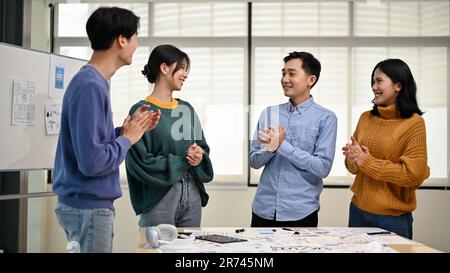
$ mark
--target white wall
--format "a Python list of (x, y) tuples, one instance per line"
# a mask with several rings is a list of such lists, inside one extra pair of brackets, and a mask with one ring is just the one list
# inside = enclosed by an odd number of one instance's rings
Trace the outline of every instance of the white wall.
[(49, 14), (48, 1), (44, 0), (32, 0), (31, 3), (32, 4), (31, 9), (32, 14), (31, 15), (31, 48), (40, 50), (45, 51), (49, 51)]
[[(450, 191), (438, 190), (417, 190), (418, 208), (413, 214), (414, 220), (414, 239), (429, 246), (450, 253), (450, 210)], [(210, 197), (209, 205), (203, 209), (202, 226), (213, 227), (245, 227), (250, 225), (251, 215), (251, 204), (256, 188), (227, 189), (213, 189), (209, 187), (208, 190)], [(115, 202), (116, 212), (114, 252), (134, 252), (136, 248), (138, 239), (138, 220), (132, 209), (128, 193), (125, 188), (124, 196)], [(347, 226), (348, 216), (348, 206), (352, 195), (349, 189), (325, 189), (321, 196), (321, 209), (319, 215), (319, 226)], [(65, 236), (55, 219), (53, 210), (56, 197), (48, 198), (47, 219), (46, 223), (47, 235), (47, 248), (42, 251), (51, 252), (63, 252), (66, 243)]]

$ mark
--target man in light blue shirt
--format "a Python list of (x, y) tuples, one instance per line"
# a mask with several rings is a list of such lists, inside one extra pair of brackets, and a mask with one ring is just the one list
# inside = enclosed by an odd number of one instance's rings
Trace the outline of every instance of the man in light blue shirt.
[(319, 198), (323, 188), (323, 180), (330, 172), (335, 152), (337, 125), (336, 115), (331, 111), (315, 103), (310, 93), (311, 89), (319, 79), (321, 67), (320, 63), (312, 54), (305, 52), (293, 52), (284, 58), (285, 65), (282, 71), (281, 83), (284, 91), (284, 95), (290, 98), (288, 103), (266, 108), (261, 115), (251, 145), (249, 156), (250, 164), (252, 168), (258, 169), (264, 166), (252, 207), (252, 227), (317, 227), (318, 222)]

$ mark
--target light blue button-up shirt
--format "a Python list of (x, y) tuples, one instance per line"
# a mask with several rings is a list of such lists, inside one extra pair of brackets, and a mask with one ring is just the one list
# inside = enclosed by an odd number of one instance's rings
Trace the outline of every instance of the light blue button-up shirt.
[[(332, 167), (335, 152), (337, 128), (337, 118), (333, 112), (315, 103), (312, 97), (295, 107), (290, 102), (283, 104), (266, 108), (261, 115), (251, 145), (249, 157), (251, 167), (257, 169), (265, 166), (261, 176), (252, 207), (254, 213), (261, 217), (269, 220), (284, 221), (294, 221), (302, 219), (320, 208), (319, 197), (323, 187), (323, 180), (329, 173)], [(258, 131), (263, 131), (266, 127), (273, 126), (277, 131), (279, 122), (286, 130), (285, 139), (276, 152), (271, 155), (258, 141)]]

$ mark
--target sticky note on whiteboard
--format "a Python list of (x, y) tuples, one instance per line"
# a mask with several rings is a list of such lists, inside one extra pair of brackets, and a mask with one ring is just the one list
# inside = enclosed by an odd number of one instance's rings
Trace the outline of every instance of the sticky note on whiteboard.
[(55, 69), (55, 89), (59, 89), (63, 90), (64, 88), (64, 67), (56, 66)]

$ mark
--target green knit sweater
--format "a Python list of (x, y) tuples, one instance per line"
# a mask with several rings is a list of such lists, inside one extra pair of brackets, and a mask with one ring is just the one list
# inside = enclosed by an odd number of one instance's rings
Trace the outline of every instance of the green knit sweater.
[[(213, 170), (209, 155), (210, 150), (205, 139), (198, 117), (193, 108), (188, 102), (180, 100), (175, 108), (170, 109), (150, 102), (146, 100), (141, 100), (130, 109), (131, 116), (137, 108), (144, 104), (150, 105), (153, 110), (160, 109), (161, 117), (157, 127), (150, 132), (146, 132), (138, 142), (132, 146), (126, 156), (126, 168), (131, 202), (136, 214), (141, 214), (146, 209), (159, 202), (171, 188), (173, 184), (178, 183), (184, 173), (189, 172), (193, 175), (200, 192), (202, 206), (206, 206), (209, 198), (203, 183), (211, 182), (213, 178)], [(188, 149), (194, 142), (203, 149), (205, 153), (200, 164), (194, 167), (189, 164), (186, 158)]]

